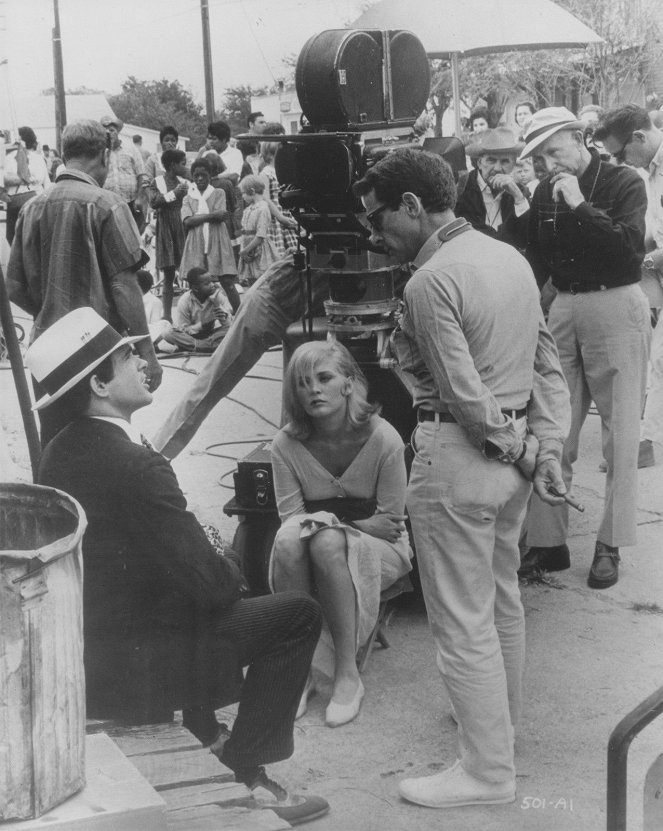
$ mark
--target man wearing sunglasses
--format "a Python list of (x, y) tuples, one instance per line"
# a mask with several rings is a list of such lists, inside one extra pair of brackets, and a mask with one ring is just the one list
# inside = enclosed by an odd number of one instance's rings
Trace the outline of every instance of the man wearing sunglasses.
[(400, 795), (414, 803), (437, 808), (512, 802), (515, 798), (514, 727), (519, 717), (524, 653), (524, 616), (518, 587), (519, 535), (531, 489), (531, 478), (541, 498), (554, 504), (564, 501), (548, 489), (564, 493), (560, 461), (569, 416), (568, 394), (553, 342), (543, 320), (536, 283), (527, 261), (513, 247), (475, 230), (465, 219), (454, 216), (456, 191), (451, 170), (443, 158), (424, 151), (395, 150), (370, 169), (354, 188), (366, 208), (372, 243), (403, 263), (414, 263), (416, 270), (404, 288), (402, 320), (391, 341), (401, 368), (414, 376), (413, 405), (418, 408), (418, 424), (411, 440), (415, 454), (406, 496), (428, 615), (437, 650), (437, 663), (454, 709), (459, 731), (459, 760), (443, 772), (400, 782)]
[(648, 112), (642, 108), (631, 104), (607, 113), (596, 131), (607, 150), (619, 161), (641, 170), (647, 189), (646, 234), (645, 238), (646, 254), (643, 261), (641, 286), (649, 302), (652, 320), (656, 321), (651, 343), (650, 386), (647, 396), (642, 424), (638, 461), (639, 468), (655, 465), (654, 443), (663, 443), (663, 326), (660, 313), (663, 306), (663, 131), (654, 125)]
[[(548, 326), (554, 336), (571, 395), (572, 422), (563, 457), (564, 480), (570, 488), (573, 465), (577, 459), (580, 433), (593, 399), (602, 421), (604, 455), (607, 465), (605, 502), (587, 582), (590, 588), (605, 589), (618, 582), (619, 547), (636, 545), (637, 471), (640, 414), (643, 406), (651, 330), (648, 305), (638, 283), (645, 250), (646, 189), (642, 179), (633, 170), (602, 161), (596, 149), (587, 147), (583, 139), (584, 124), (564, 107), (551, 107), (536, 112), (525, 136), (525, 148), (520, 157), (541, 158), (550, 174), (537, 187), (530, 207), (527, 254), (540, 286), (550, 278), (557, 294), (550, 307)], [(541, 570), (565, 570), (571, 564), (567, 545), (568, 509), (553, 511), (534, 497), (530, 510), (527, 540), (530, 547), (521, 564), (521, 576)], [(634, 134), (627, 133), (609, 149), (623, 158), (635, 151)]]

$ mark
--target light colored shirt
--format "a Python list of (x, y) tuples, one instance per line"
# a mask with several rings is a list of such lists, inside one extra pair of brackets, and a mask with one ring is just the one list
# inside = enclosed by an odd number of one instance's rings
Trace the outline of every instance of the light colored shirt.
[(226, 167), (225, 174), (236, 174), (240, 177), (243, 165), (243, 157), (241, 152), (238, 148), (229, 146), (220, 154), (220, 156)]
[[(232, 320), (232, 308), (223, 290), (220, 288), (202, 303), (190, 289), (179, 298), (175, 312), (175, 327), (192, 335), (207, 336), (215, 329), (228, 329)], [(214, 313), (216, 308), (222, 308), (228, 316), (224, 324), (216, 318)]]
[(17, 153), (11, 151), (6, 153), (4, 169), (4, 179), (7, 190), (10, 195), (29, 192), (39, 194), (52, 187), (46, 162), (41, 154), (34, 150), (27, 150), (29, 174), (29, 183), (11, 184), (18, 177), (17, 162)]
[(163, 306), (161, 300), (155, 295), (149, 291), (143, 295), (143, 303), (148, 325), (150, 324), (159, 322), (163, 317)]
[[(495, 194), (483, 177), (477, 171), (477, 183), (479, 187), (486, 210), (486, 224), (496, 231), (502, 226), (501, 205), (503, 193), (501, 192)], [(529, 209), (529, 203), (525, 200), (524, 202), (514, 203), (514, 212), (516, 217), (523, 216)]]
[(435, 232), (423, 246), (414, 262), (417, 270), (406, 285), (403, 296), (404, 310), (400, 326), (392, 335), (392, 345), (402, 368), (414, 376), (413, 404), (428, 410), (450, 413), (466, 431), (471, 441), (490, 457), (501, 455), (514, 462), (522, 451), (522, 424), (501, 411), (528, 408), (528, 427), (540, 442), (539, 458), (559, 458), (570, 423), (569, 391), (563, 376), (555, 344), (543, 320), (536, 281), (526, 260), (512, 247), (473, 230), (463, 230), (467, 221), (457, 219)]
[(648, 200), (645, 220), (646, 224), (646, 244), (651, 240), (656, 248), (663, 248), (663, 140), (647, 169), (648, 175), (645, 180)]
[(126, 202), (132, 202), (136, 197), (140, 185), (146, 178), (142, 156), (134, 146), (126, 147), (122, 143), (118, 148), (111, 150), (109, 155), (108, 174), (104, 188), (115, 193)]

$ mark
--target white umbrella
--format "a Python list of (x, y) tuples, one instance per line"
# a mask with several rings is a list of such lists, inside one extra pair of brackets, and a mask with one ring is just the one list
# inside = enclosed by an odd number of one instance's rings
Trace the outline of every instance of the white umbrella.
[(429, 57), (451, 59), (454, 105), (457, 135), (460, 135), (460, 99), (458, 69), (458, 57), (517, 50), (583, 47), (590, 43), (602, 42), (602, 38), (568, 12), (549, 0), (413, 0), (380, 0), (352, 23), (349, 28), (405, 29), (414, 33), (421, 41)]

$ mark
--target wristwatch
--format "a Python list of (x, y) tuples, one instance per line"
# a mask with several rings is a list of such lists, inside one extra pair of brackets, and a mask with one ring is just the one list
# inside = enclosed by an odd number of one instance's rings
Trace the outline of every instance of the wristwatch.
[(647, 270), (656, 270), (656, 266), (655, 266), (653, 258), (651, 255), (646, 255), (643, 260), (643, 267)]

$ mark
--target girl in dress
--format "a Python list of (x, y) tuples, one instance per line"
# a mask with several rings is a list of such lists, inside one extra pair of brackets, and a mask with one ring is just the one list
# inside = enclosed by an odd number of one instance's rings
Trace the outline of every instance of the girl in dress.
[(199, 158), (191, 165), (193, 183), (183, 201), (181, 215), (186, 237), (180, 269), (181, 274), (187, 274), (191, 268), (198, 267), (202, 268), (218, 280), (228, 295), (227, 285), (234, 282), (237, 272), (230, 236), (225, 221), (227, 214), (225, 191), (211, 186), (211, 171), (208, 161), (204, 158)]
[(269, 236), (270, 212), (267, 204), (264, 199), (265, 184), (258, 176), (250, 175), (241, 180), (240, 189), (246, 206), (242, 218), (242, 242), (239, 254), (240, 259), (239, 274), (240, 283), (244, 286), (250, 286), (277, 260), (278, 254)]
[(260, 155), (262, 162), (262, 167), (260, 175), (266, 185), (265, 196), (271, 216), (269, 235), (280, 258), (288, 252), (296, 250), (297, 246), (297, 237), (296, 233), (297, 223), (290, 213), (281, 209), (279, 205), (278, 196), (280, 188), (274, 165), (274, 159), (280, 144), (274, 142), (262, 142), (260, 146)]
[(162, 293), (163, 317), (172, 323), (172, 309), (175, 273), (181, 262), (184, 246), (184, 233), (181, 216), (182, 203), (189, 189), (189, 183), (186, 177), (186, 156), (183, 151), (173, 149), (164, 151), (160, 159), (165, 171), (162, 175), (157, 175), (151, 183), (149, 193), (150, 204), (156, 214), (156, 268), (163, 272), (163, 289)]
[[(333, 679), (331, 700), (326, 710), (326, 724), (335, 728), (356, 718), (365, 691), (356, 666), (356, 651), (368, 639), (377, 619), (381, 592), (410, 570), (411, 552), (405, 527), (406, 474), (403, 442), (396, 430), (377, 414), (377, 405), (367, 403), (367, 382), (348, 350), (337, 342), (311, 342), (301, 345), (292, 356), (284, 377), (284, 406), (290, 422), (277, 433), (271, 448), (277, 506), (282, 523), (275, 540), (270, 565), (270, 580), (273, 591), (300, 590), (314, 595), (322, 606), (325, 622), (313, 663), (316, 679), (321, 674)], [(304, 714), (312, 684), (309, 680), (297, 716)]]

